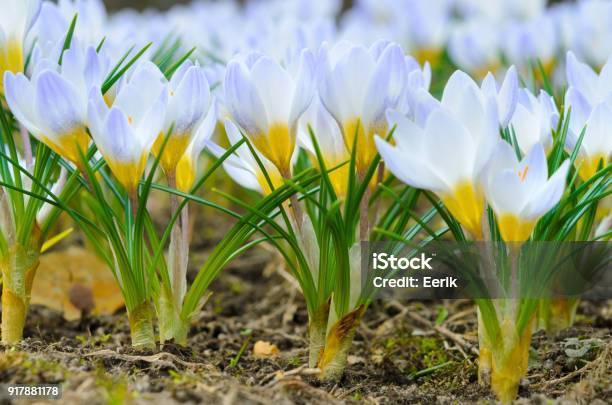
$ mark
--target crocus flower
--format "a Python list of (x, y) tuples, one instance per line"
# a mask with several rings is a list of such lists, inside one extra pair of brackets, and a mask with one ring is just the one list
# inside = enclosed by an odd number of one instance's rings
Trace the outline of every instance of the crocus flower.
[[(490, 156), (498, 136), (498, 119), (494, 102), (490, 97), (484, 106), (480, 104), (477, 94), (468, 88), (464, 95), (465, 110), (458, 113), (442, 105), (430, 112), (423, 129), (398, 112), (388, 111), (389, 125), (396, 126), (394, 134), (395, 146), (377, 137), (376, 145), (388, 169), (400, 180), (411, 186), (432, 191), (439, 195), (446, 206), (454, 216), (475, 239), (482, 235), (481, 224), (484, 211), (484, 194), (479, 181), (483, 169)], [(455, 91), (448, 87), (449, 92)]]
[(211, 96), (207, 79), (201, 67), (195, 65), (187, 60), (174, 74), (169, 83), (169, 93), (168, 102), (163, 129), (159, 135), (153, 147), (153, 151), (157, 156), (171, 127), (172, 131), (160, 158), (160, 164), (167, 175), (174, 175), (178, 162), (182, 157), (196, 132), (198, 125), (205, 117), (211, 104)]
[(308, 152), (314, 162), (318, 162), (316, 150), (312, 140), (309, 128), (310, 128), (320, 150), (326, 168), (329, 172), (329, 177), (335, 191), (338, 196), (344, 196), (347, 190), (349, 177), (349, 167), (350, 155), (343, 139), (341, 131), (336, 122), (320, 101), (316, 96), (312, 104), (306, 111), (302, 117), (298, 139), (299, 144)]
[(604, 0), (593, 0), (589, 1), (581, 1), (570, 5), (566, 10), (569, 14), (569, 18), (559, 22), (565, 26), (558, 27), (569, 37), (569, 44), (571, 49), (594, 66), (601, 67), (606, 63), (612, 53), (612, 41), (607, 40), (612, 36), (612, 26), (610, 22), (612, 19), (612, 3)]
[(407, 63), (402, 50), (398, 44), (380, 42), (367, 49), (362, 46), (352, 46), (342, 42), (329, 51), (324, 45), (320, 53), (322, 69), (319, 84), (321, 101), (336, 120), (342, 132), (346, 146), (350, 151), (356, 146), (356, 167), (359, 173), (365, 173), (376, 154), (374, 139), (375, 134), (385, 138), (389, 130), (385, 115), (386, 109), (397, 109), (403, 97), (408, 75)]
[(449, 22), (451, 18), (452, 8), (447, 0), (409, 0), (403, 10), (404, 12), (403, 16), (408, 22), (407, 26), (410, 45), (410, 50), (415, 56), (420, 63), (429, 62), (435, 66), (439, 64), (440, 59), (448, 38), (449, 30)]
[(499, 228), (503, 240), (513, 242), (522, 242), (529, 238), (538, 220), (558, 203), (564, 191), (566, 179), (569, 167), (569, 161), (565, 161), (549, 179), (547, 161), (543, 146), (539, 142), (535, 145), (520, 163), (513, 148), (507, 142), (500, 140), (487, 168), (483, 183), (487, 200), (496, 215)]
[(74, 45), (64, 52), (62, 66), (57, 65), (53, 60), (43, 59), (36, 66), (31, 80), (21, 73), (15, 74), (6, 71), (4, 78), (7, 102), (15, 116), (34, 136), (60, 155), (78, 165), (81, 161), (79, 149), (85, 153), (90, 140), (86, 131), (87, 123), (87, 107), (88, 93), (92, 87), (101, 85), (103, 76), (98, 55), (93, 47), (84, 48)]
[(525, 154), (532, 149), (535, 144), (540, 143), (546, 151), (549, 151), (553, 144), (552, 130), (557, 126), (559, 118), (559, 114), (552, 97), (542, 90), (537, 98), (527, 89), (519, 90), (518, 102), (513, 116), (510, 121), (510, 125), (513, 130), (522, 153)]
[[(473, 107), (480, 106), (479, 111), (483, 111), (484, 107), (490, 99), (495, 105), (499, 126), (506, 127), (515, 110), (518, 98), (518, 77), (515, 67), (511, 66), (507, 72), (501, 87), (498, 86), (494, 77), (489, 71), (479, 88), (476, 83), (472, 78), (462, 71), (456, 71), (449, 79), (444, 90), (441, 102), (442, 105), (451, 110), (457, 115), (462, 117), (464, 123), (468, 123), (472, 120), (470, 118), (474, 113)], [(472, 102), (478, 103), (476, 105), (468, 104)]]
[(92, 137), (115, 177), (129, 193), (135, 192), (145, 169), (147, 159), (156, 138), (163, 128), (168, 95), (164, 77), (157, 67), (152, 62), (142, 62), (122, 85), (113, 104), (110, 108), (106, 104), (99, 88), (93, 88), (91, 92), (88, 107), (88, 115)]
[(230, 114), (256, 148), (271, 162), (277, 167), (284, 177), (290, 177), (291, 169), (291, 160), (294, 153), (299, 119), (311, 102), (314, 82), (314, 58), (311, 52), (306, 50), (302, 52), (299, 72), (296, 79), (290, 73), (270, 58), (254, 53), (249, 54), (244, 62), (234, 58), (228, 65), (225, 80), (225, 101)]
[[(283, 178), (277, 167), (258, 151), (258, 157), (262, 163), (270, 179), (269, 183), (266, 178), (265, 174), (257, 162), (247, 144), (242, 144), (236, 149), (235, 153), (229, 156), (223, 163), (223, 167), (230, 177), (243, 187), (268, 195), (271, 191), (270, 183), (275, 188), (283, 184)], [(243, 139), (243, 137), (238, 127), (229, 120), (225, 120), (225, 130), (230, 144), (234, 145)], [(207, 147), (210, 152), (218, 158), (227, 152), (212, 141), (207, 141)]]
[(5, 72), (10, 72), (15, 73), (23, 71), (24, 63), (24, 42), (27, 33), (36, 19), (40, 10), (41, 3), (40, 0), (3, 0), (0, 15), (0, 94), (3, 90), (2, 78)]
[[(509, 62), (518, 65), (522, 68), (522, 72), (528, 72), (531, 67), (530, 64), (541, 61), (544, 70), (547, 75), (551, 75), (554, 64), (555, 55), (558, 49), (558, 34), (552, 18), (548, 15), (541, 15), (543, 16), (524, 22), (510, 22), (504, 32), (504, 38), (503, 47), (505, 55)], [(539, 74), (539, 69), (535, 71)]]
[[(568, 84), (568, 96), (571, 96), (570, 102), (578, 101), (573, 97), (581, 97), (586, 102), (588, 107), (593, 107), (602, 102), (608, 102), (612, 103), (612, 55), (598, 74), (588, 65), (578, 60), (572, 51), (568, 51), (566, 61), (566, 72)], [(578, 92), (578, 94), (573, 94), (573, 92)]]
[[(588, 180), (596, 173), (599, 166), (605, 167), (611, 162), (612, 148), (612, 138), (611, 134), (612, 122), (612, 107), (606, 103), (599, 103), (592, 111), (586, 123), (586, 127), (577, 158), (575, 163), (578, 168), (579, 175), (584, 180)], [(575, 139), (570, 139), (568, 145), (570, 150), (573, 150), (575, 146)]]
[(456, 65), (462, 69), (468, 71), (476, 77), (484, 77), (488, 71), (496, 71), (499, 67), (501, 63), (500, 58), (500, 45), (501, 41), (500, 37), (499, 26), (492, 21), (480, 18), (476, 18), (463, 23), (454, 28), (450, 36), (448, 46), (448, 51), (451, 58)]
[(566, 148), (573, 150), (583, 130), (585, 131), (580, 148), (580, 153), (576, 163), (580, 165), (579, 173), (582, 179), (586, 180), (595, 174), (597, 167), (603, 159), (604, 167), (609, 160), (612, 150), (611, 139), (609, 131), (610, 123), (609, 113), (612, 107), (612, 56), (598, 75), (587, 65), (578, 61), (572, 53), (568, 51), (567, 60), (567, 77), (569, 86), (565, 98), (565, 110), (570, 116), (569, 129)]
[(467, 17), (480, 16), (498, 22), (509, 18), (518, 19), (531, 19), (541, 14), (546, 8), (546, 0), (456, 0), (456, 5), (460, 13)]

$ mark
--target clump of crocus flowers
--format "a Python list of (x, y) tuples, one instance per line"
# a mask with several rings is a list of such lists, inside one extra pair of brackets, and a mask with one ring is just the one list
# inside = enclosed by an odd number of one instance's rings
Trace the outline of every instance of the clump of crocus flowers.
[[(300, 48), (280, 58), (254, 51), (233, 55), (225, 66), (199, 57), (195, 49), (152, 44), (117, 51), (116, 45), (79, 38), (77, 15), (58, 38), (41, 38), (27, 59), (26, 38), (40, 12), (39, 32), (51, 32), (49, 8), (36, 1), (10, 2), (15, 20), (2, 28), (0, 47), (1, 136), (0, 141), (0, 262), (2, 273), (2, 342), (16, 344), (22, 336), (40, 253), (68, 234), (50, 235), (62, 211), (67, 214), (110, 268), (124, 297), (134, 347), (152, 348), (170, 341), (186, 346), (191, 322), (206, 301), (208, 286), (233, 257), (263, 242), (274, 246), (301, 289), (308, 312), (308, 362), (323, 380), (338, 380), (344, 371), (354, 336), (364, 314), (375, 296), (362, 279), (362, 243), (392, 237), (406, 244), (443, 240), (505, 242), (511, 262), (508, 299), (477, 299), (480, 382), (490, 385), (502, 402), (514, 400), (521, 378), (525, 375), (531, 337), (538, 324), (551, 325), (557, 317), (572, 320), (577, 301), (519, 299), (523, 285), (518, 257), (525, 242), (609, 239), (610, 155), (612, 151), (611, 62), (598, 74), (571, 53), (567, 54), (567, 89), (562, 106), (551, 90), (522, 88), (517, 68), (509, 67), (500, 82), (489, 72), (479, 84), (459, 69), (450, 76), (439, 98), (431, 94), (432, 70), (428, 62), (420, 63), (395, 42), (377, 41), (368, 47), (344, 41)], [(187, 282), (190, 235), (189, 202), (210, 206), (236, 221), (203, 264), (191, 286)], [(220, 166), (239, 184), (262, 195), (254, 205), (220, 191), (241, 213), (196, 195)], [(161, 232), (156, 228), (148, 206), (154, 190), (166, 192), (171, 214)]]

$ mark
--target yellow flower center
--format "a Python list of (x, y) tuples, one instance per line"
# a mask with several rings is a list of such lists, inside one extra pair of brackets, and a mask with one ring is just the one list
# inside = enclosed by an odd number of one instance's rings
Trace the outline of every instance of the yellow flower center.
[(271, 170), (267, 169), (267, 173), (270, 180), (270, 183), (268, 181), (265, 176), (263, 172), (258, 171), (257, 175), (257, 179), (262, 189), (264, 195), (268, 195), (272, 192), (272, 188), (269, 186), (271, 182), (274, 189), (275, 189), (282, 185), (284, 181), (283, 177), (280, 175), (279, 171), (273, 169)]
[[(185, 152), (189, 144), (190, 138), (189, 134), (177, 134), (172, 134), (166, 143), (161, 157), (160, 158), (160, 163), (165, 173), (169, 174), (175, 171), (179, 161)], [(165, 139), (166, 135), (163, 131), (158, 136), (153, 146), (153, 152), (156, 157), (159, 157), (159, 153)]]
[(431, 48), (422, 48), (414, 50), (413, 55), (420, 65), (422, 65), (426, 62), (430, 63), (432, 67), (436, 67), (439, 63), (441, 58), (442, 52), (442, 48), (433, 47)]
[(599, 166), (600, 162), (603, 162), (603, 167), (605, 167), (609, 164), (609, 160), (603, 153), (599, 153), (594, 156), (590, 158), (578, 158), (576, 164), (579, 165), (579, 174), (583, 181), (587, 181), (588, 180), (595, 175)]
[(86, 131), (85, 127), (75, 127), (75, 128), (59, 137), (58, 139), (54, 140), (48, 137), (42, 136), (41, 139), (48, 147), (61, 156), (69, 160), (78, 166), (81, 164), (81, 157), (80, 153), (86, 154), (89, 144), (90, 139)]
[(359, 173), (365, 174), (377, 153), (377, 151), (373, 136), (377, 134), (382, 137), (386, 137), (388, 130), (388, 126), (385, 122), (377, 126), (372, 126), (366, 129), (362, 124), (360, 118), (356, 118), (347, 121), (343, 126), (343, 133), (346, 146), (350, 152), (356, 146), (356, 168)]
[(22, 46), (22, 42), (13, 38), (9, 38), (5, 43), (5, 47), (0, 48), (0, 93), (4, 92), (3, 83), (4, 72), (8, 71), (13, 73), (22, 72), (24, 64)]
[(270, 125), (267, 134), (248, 134), (256, 148), (269, 160), (277, 167), (279, 171), (285, 175), (290, 175), (291, 158), (295, 147), (295, 139), (290, 133), (288, 126), (286, 124), (278, 123)]
[(184, 154), (182, 158), (178, 162), (176, 166), (176, 185), (178, 190), (184, 192), (188, 192), (194, 184), (195, 178), (195, 165), (190, 156)]
[(105, 157), (112, 172), (115, 177), (129, 193), (135, 192), (145, 169), (147, 159), (147, 155), (143, 154), (138, 162), (121, 162), (113, 160), (109, 157)]
[(503, 240), (507, 242), (523, 242), (530, 238), (536, 223), (535, 221), (525, 221), (513, 214), (504, 214), (499, 217), (498, 221), (498, 225)]
[(453, 192), (442, 197), (442, 201), (451, 213), (471, 235), (476, 240), (481, 239), (482, 235), (481, 223), (484, 212), (484, 207), (485, 201), (483, 192), (479, 188), (475, 188), (471, 181), (463, 181), (458, 184)]

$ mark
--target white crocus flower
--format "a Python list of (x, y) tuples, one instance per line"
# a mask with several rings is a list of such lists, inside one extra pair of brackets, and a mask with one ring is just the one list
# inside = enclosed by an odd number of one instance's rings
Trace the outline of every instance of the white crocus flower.
[(0, 9), (0, 93), (2, 93), (3, 87), (2, 79), (5, 71), (14, 73), (22, 72), (24, 67), (24, 44), (27, 33), (36, 19), (40, 11), (41, 4), (40, 0), (3, 0)]
[(548, 174), (548, 167), (544, 149), (540, 143), (535, 144), (527, 156), (519, 162), (515, 152), (511, 145), (501, 139), (487, 167), (485, 178), (483, 182), (487, 200), (496, 215), (499, 228), (503, 240), (511, 242), (522, 242), (529, 238), (538, 220), (558, 203), (564, 192), (569, 165), (569, 161), (565, 161), (549, 179)]
[[(594, 108), (588, 118), (577, 158), (575, 163), (578, 168), (579, 174), (582, 179), (586, 181), (596, 174), (599, 165), (605, 167), (610, 163), (612, 154), (612, 107), (606, 103), (601, 103)], [(575, 144), (572, 139), (568, 145), (571, 150), (575, 149)]]
[(88, 107), (88, 116), (90, 124), (90, 129), (93, 139), (114, 175), (129, 193), (135, 192), (144, 171), (149, 153), (156, 138), (163, 127), (168, 95), (164, 77), (157, 67), (152, 62), (142, 62), (122, 85), (113, 104), (110, 109), (106, 104), (99, 88), (92, 89)]
[(410, 0), (405, 8), (402, 17), (408, 21), (407, 27), (410, 46), (410, 52), (414, 54), (421, 63), (429, 62), (438, 67), (449, 33), (449, 23), (451, 18), (452, 10), (449, 4), (450, 0)]
[(463, 118), (464, 122), (469, 122), (474, 119), (469, 117), (474, 115), (473, 106), (465, 101), (475, 102), (482, 110), (489, 99), (493, 101), (496, 106), (499, 125), (503, 128), (507, 126), (509, 121), (514, 113), (518, 98), (518, 77), (515, 67), (511, 66), (508, 70), (501, 86), (498, 85), (494, 77), (489, 71), (479, 88), (476, 83), (472, 78), (462, 71), (456, 71), (449, 79), (444, 90), (441, 102), (444, 106)]
[[(568, 95), (573, 96), (572, 91), (577, 91), (585, 100), (591, 108), (602, 102), (607, 102), (612, 103), (612, 55), (598, 74), (588, 65), (579, 61), (571, 51), (568, 51), (566, 61), (566, 71), (568, 86)], [(568, 100), (573, 102), (573, 99)]]
[(326, 168), (329, 172), (329, 177), (335, 191), (338, 196), (344, 196), (347, 192), (349, 177), (349, 168), (350, 154), (344, 142), (341, 131), (333, 117), (325, 108), (318, 97), (315, 97), (312, 104), (306, 111), (302, 117), (300, 123), (300, 128), (298, 136), (298, 142), (309, 154), (314, 163), (318, 163), (317, 153), (309, 129), (312, 129), (312, 134), (315, 138)]
[(167, 175), (173, 176), (177, 165), (193, 138), (200, 123), (206, 116), (211, 104), (211, 96), (208, 83), (203, 69), (187, 60), (173, 75), (169, 83), (169, 94), (168, 103), (163, 130), (158, 136), (153, 148), (153, 152), (157, 156), (165, 140), (168, 131), (172, 128), (172, 132), (166, 143), (159, 163)]
[(553, 129), (557, 126), (559, 118), (559, 113), (552, 97), (542, 90), (537, 98), (527, 89), (519, 90), (518, 102), (513, 116), (510, 121), (510, 125), (513, 130), (522, 153), (525, 154), (532, 149), (535, 144), (541, 143), (544, 148), (547, 152), (552, 148), (553, 140), (552, 133)]
[(319, 80), (319, 89), (321, 101), (336, 120), (342, 132), (346, 146), (350, 151), (356, 146), (356, 167), (358, 172), (365, 173), (376, 154), (374, 139), (375, 134), (385, 138), (389, 130), (385, 115), (386, 109), (398, 109), (403, 101), (409, 73), (404, 53), (399, 45), (385, 42), (378, 42), (369, 49), (362, 46), (355, 46), (342, 42), (330, 50), (324, 45), (320, 53), (321, 74)]
[(568, 4), (568, 9), (569, 18), (560, 23), (566, 25), (559, 27), (569, 35), (570, 41), (571, 49), (594, 66), (600, 67), (604, 65), (612, 53), (612, 41), (609, 40), (612, 34), (612, 2), (605, 0), (590, 0), (588, 1), (580, 1), (573, 4)]
[(83, 48), (75, 45), (64, 52), (62, 66), (51, 60), (43, 59), (35, 66), (31, 81), (21, 73), (16, 74), (5, 72), (6, 98), (9, 106), (17, 119), (38, 139), (60, 155), (78, 165), (81, 163), (79, 148), (85, 154), (89, 143), (89, 137), (86, 131), (87, 123), (87, 102), (90, 89), (95, 86), (100, 86), (103, 79), (103, 74), (98, 55), (93, 47)]
[(568, 51), (567, 60), (567, 77), (569, 86), (565, 98), (565, 109), (570, 118), (566, 147), (572, 151), (584, 129), (584, 135), (580, 147), (579, 156), (576, 162), (579, 167), (579, 173), (582, 179), (587, 180), (594, 175), (602, 159), (604, 167), (609, 161), (612, 150), (612, 138), (609, 131), (611, 121), (610, 116), (612, 108), (612, 56), (602, 69), (599, 75), (587, 65), (578, 61), (572, 53)]
[(484, 194), (480, 184), (480, 179), (483, 168), (488, 160), (498, 137), (498, 119), (494, 102), (491, 98), (484, 106), (480, 104), (477, 94), (467, 89), (463, 102), (466, 106), (464, 112), (471, 111), (469, 116), (458, 114), (443, 106), (435, 109), (430, 113), (423, 129), (397, 112), (389, 111), (389, 126), (397, 126), (394, 133), (395, 147), (377, 136), (376, 145), (387, 167), (397, 178), (411, 186), (432, 191), (439, 195), (446, 206), (454, 216), (475, 239), (482, 235), (481, 223), (484, 211)]
[(225, 101), (230, 114), (256, 148), (277, 167), (284, 177), (291, 177), (291, 162), (295, 149), (299, 118), (311, 102), (314, 88), (314, 57), (310, 51), (304, 50), (301, 55), (300, 68), (296, 78), (271, 58), (254, 53), (249, 54), (244, 62), (234, 58), (228, 65), (224, 83), (225, 89)]
[(543, 67), (546, 74), (550, 76), (552, 72), (555, 59), (555, 55), (558, 49), (558, 40), (559, 36), (551, 16), (547, 15), (543, 15), (539, 17), (525, 22), (509, 22), (507, 27), (504, 31), (505, 40), (503, 44), (504, 53), (509, 62), (518, 65), (522, 68), (522, 72), (529, 72), (533, 63), (541, 61)]
[(449, 55), (455, 64), (460, 68), (469, 72), (476, 77), (483, 78), (488, 71), (496, 71), (501, 64), (500, 57), (500, 46), (501, 40), (500, 36), (499, 25), (490, 20), (482, 19), (482, 17), (464, 22), (452, 29), (448, 44), (448, 49)]
[[(270, 181), (275, 188), (283, 184), (283, 179), (277, 167), (258, 151), (258, 157), (262, 163), (268, 175), (270, 182), (268, 182), (264, 173), (251, 152), (250, 148), (246, 144), (242, 144), (236, 149), (235, 153), (229, 156), (223, 163), (223, 167), (230, 177), (243, 187), (265, 194), (271, 193)], [(238, 128), (229, 120), (225, 120), (225, 129), (230, 145), (234, 145), (241, 141), (243, 137)], [(206, 145), (210, 152), (218, 158), (225, 154), (226, 150), (209, 140)]]

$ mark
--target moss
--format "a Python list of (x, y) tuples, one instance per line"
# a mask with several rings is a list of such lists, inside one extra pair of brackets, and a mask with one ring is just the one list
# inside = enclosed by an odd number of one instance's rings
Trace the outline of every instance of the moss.
[(128, 386), (127, 377), (122, 374), (111, 374), (107, 372), (102, 368), (97, 370), (96, 377), (96, 384), (108, 405), (119, 405), (127, 403), (133, 399), (134, 399), (134, 395), (129, 391)]
[(194, 386), (198, 384), (201, 380), (196, 375), (191, 372), (181, 372), (170, 370), (168, 372), (173, 384), (176, 386)]
[[(445, 348), (444, 340), (437, 336), (414, 336), (411, 329), (399, 329), (396, 333), (381, 340), (379, 344), (386, 356), (393, 358), (397, 366), (407, 375), (412, 377), (418, 375), (419, 383), (426, 385), (432, 384), (451, 390), (462, 386), (476, 378), (476, 366), (457, 351), (451, 351)], [(427, 370), (446, 363), (449, 364), (427, 373)]]
[(447, 362), (449, 359), (447, 352), (442, 343), (438, 339), (427, 337), (425, 337), (420, 340), (420, 346), (418, 352), (418, 354), (422, 356), (423, 360), (423, 365), (427, 368), (431, 367)]
[(111, 334), (102, 334), (100, 335), (94, 335), (96, 336), (88, 335), (78, 335), (74, 338), (83, 346), (90, 347), (95, 347), (109, 341), (112, 336)]

